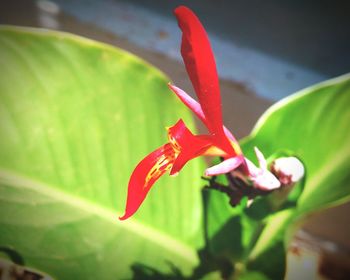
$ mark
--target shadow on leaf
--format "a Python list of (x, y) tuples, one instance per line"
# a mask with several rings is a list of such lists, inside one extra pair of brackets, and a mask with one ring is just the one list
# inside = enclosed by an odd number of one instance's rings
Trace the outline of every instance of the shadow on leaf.
[(168, 262), (169, 265), (171, 269), (171, 273), (165, 273), (161, 272), (154, 268), (140, 263), (136, 263), (131, 266), (131, 269), (133, 274), (131, 279), (136, 280), (167, 280), (186, 279), (181, 272), (180, 269), (175, 266), (170, 262)]

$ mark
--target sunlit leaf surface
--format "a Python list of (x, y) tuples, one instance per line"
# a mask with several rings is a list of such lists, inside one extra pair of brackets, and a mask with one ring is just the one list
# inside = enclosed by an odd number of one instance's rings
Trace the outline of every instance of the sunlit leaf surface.
[(128, 179), (133, 169), (142, 158), (166, 141), (165, 127), (174, 124), (181, 116), (189, 126), (193, 127), (191, 116), (181, 103), (167, 89), (168, 78), (151, 66), (126, 52), (89, 40), (63, 33), (8, 27), (1, 27), (0, 35), (0, 152), (0, 246), (12, 248), (22, 255), (27, 265), (41, 270), (58, 279), (119, 279), (131, 276), (131, 264), (147, 265), (163, 271), (171, 270), (168, 262), (186, 272), (197, 262), (195, 249), (202, 245), (201, 220), (202, 207), (200, 192), (203, 162), (192, 160), (176, 178), (162, 178), (153, 189), (138, 213), (128, 221), (122, 223), (117, 219), (124, 211)]
[[(260, 148), (267, 157), (277, 152), (289, 151), (300, 158), (305, 164), (307, 175), (304, 191), (298, 199), (296, 207), (263, 218), (260, 225), (255, 228), (245, 221), (248, 210), (240, 217), (240, 221), (232, 222), (236, 217), (228, 207), (219, 207), (228, 200), (222, 196), (214, 196), (209, 211), (209, 228), (215, 246), (215, 236), (220, 235), (222, 231), (240, 231), (237, 245), (233, 246), (229, 235), (224, 235), (226, 239), (221, 239), (221, 243), (227, 244), (225, 248), (239, 248), (244, 251), (243, 258), (249, 269), (261, 271), (273, 279), (282, 279), (284, 271), (284, 241), (286, 237), (287, 229), (305, 215), (314, 211), (340, 204), (350, 199), (350, 128), (350, 76), (347, 75), (331, 80), (306, 89), (283, 100), (270, 108), (261, 118), (250, 136), (242, 141), (242, 147), (247, 157), (254, 160), (253, 149), (255, 145)], [(230, 251), (231, 256), (235, 256), (235, 250)], [(243, 242), (248, 237), (252, 242)], [(250, 207), (254, 208), (254, 204)]]
[(307, 172), (307, 181), (302, 195), (298, 203), (298, 212), (303, 213), (339, 204), (350, 198), (349, 180), (350, 176), (350, 131), (349, 127), (350, 119), (350, 75), (346, 75), (339, 78), (328, 81), (306, 89), (281, 101), (269, 109), (260, 119), (250, 138), (244, 143), (243, 147), (248, 155), (252, 157), (252, 147), (257, 146), (263, 150), (266, 155), (270, 155), (276, 151), (286, 149), (293, 151), (305, 164)]

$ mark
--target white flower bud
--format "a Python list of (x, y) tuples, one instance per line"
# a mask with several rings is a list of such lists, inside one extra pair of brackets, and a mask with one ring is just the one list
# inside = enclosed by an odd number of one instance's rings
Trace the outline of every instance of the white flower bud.
[(303, 165), (300, 160), (295, 157), (283, 157), (277, 159), (272, 163), (270, 168), (272, 172), (279, 180), (283, 185), (289, 185), (293, 184), (297, 182), (304, 176), (305, 172), (304, 166)]

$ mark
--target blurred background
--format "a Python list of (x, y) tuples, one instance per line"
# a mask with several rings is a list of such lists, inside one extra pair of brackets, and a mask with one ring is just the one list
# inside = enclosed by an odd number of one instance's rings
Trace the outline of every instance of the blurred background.
[[(172, 12), (175, 7), (184, 3), (195, 11), (208, 31), (216, 57), (221, 84), (225, 122), (238, 138), (248, 135), (259, 116), (274, 102), (286, 96), (315, 83), (347, 73), (350, 68), (350, 1), (286, 1), (270, 0), (266, 1), (252, 0), (206, 0), (187, 1), (141, 0), (124, 1), (120, 0), (51, 0), (1, 0), (0, 5), (0, 23), (54, 29), (73, 33), (117, 46), (137, 55), (159, 68), (169, 76), (172, 81), (193, 95), (193, 91), (182, 63), (179, 51), (181, 35)], [(323, 238), (332, 240), (348, 250), (350, 246), (350, 227), (349, 222), (350, 204), (324, 211), (310, 218), (304, 227), (307, 231)]]

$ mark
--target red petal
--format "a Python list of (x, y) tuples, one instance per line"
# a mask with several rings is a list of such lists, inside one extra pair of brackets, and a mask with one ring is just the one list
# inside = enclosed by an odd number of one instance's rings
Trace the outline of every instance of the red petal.
[[(197, 117), (207, 126), (207, 121), (204, 114), (200, 104), (180, 88), (176, 86), (169, 83), (168, 82), (168, 86), (177, 96)], [(231, 132), (224, 126), (223, 125), (224, 132), (227, 137), (232, 141), (237, 143), (237, 141)]]
[(233, 152), (231, 147), (223, 131), (223, 126), (219, 82), (217, 73), (215, 60), (212, 51), (206, 32), (199, 20), (191, 10), (183, 6), (181, 6), (175, 9), (175, 14), (177, 18), (179, 26), (183, 32), (182, 39), (181, 52), (186, 68), (188, 74), (190, 78), (206, 118), (206, 123), (211, 134), (215, 135), (217, 144), (229, 153)]
[(199, 20), (191, 10), (183, 6), (179, 6), (175, 11), (179, 26), (183, 32), (182, 39), (181, 52), (187, 71), (206, 117), (208, 124), (208, 129), (214, 134), (222, 130), (222, 119), (220, 93), (219, 84), (214, 57), (211, 48), (206, 32)]
[(198, 144), (198, 143), (193, 145), (190, 149), (185, 149), (177, 156), (173, 165), (170, 172), (170, 175), (174, 175), (178, 173), (184, 166), (188, 161), (197, 157), (201, 155), (209, 148), (210, 144), (205, 143), (203, 144)]
[(195, 137), (192, 133), (186, 126), (182, 119), (179, 119), (177, 123), (168, 129), (168, 138), (169, 142), (173, 145), (173, 148), (178, 150), (179, 151), (185, 147), (187, 146), (191, 146), (194, 141), (196, 141)]
[(194, 136), (191, 132), (186, 126), (182, 120), (180, 119), (175, 125), (168, 129), (168, 138), (170, 143), (173, 147), (178, 153), (170, 173), (172, 175), (180, 171), (183, 166), (190, 160), (201, 155), (212, 145), (212, 141), (210, 137), (204, 136)]
[(134, 214), (138, 209), (144, 200), (146, 196), (150, 189), (157, 180), (172, 167), (174, 161), (175, 153), (169, 142), (151, 153), (147, 156), (137, 165), (132, 174), (128, 186), (128, 193), (125, 214), (121, 217), (119, 217), (120, 220), (124, 220), (128, 218)]

